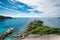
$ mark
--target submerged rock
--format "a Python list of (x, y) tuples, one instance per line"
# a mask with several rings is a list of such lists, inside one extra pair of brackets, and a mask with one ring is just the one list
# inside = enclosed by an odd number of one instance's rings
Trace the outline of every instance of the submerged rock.
[(11, 28), (9, 29), (4, 33), (0, 36), (0, 40), (3, 40), (9, 35), (13, 32), (14, 28)]

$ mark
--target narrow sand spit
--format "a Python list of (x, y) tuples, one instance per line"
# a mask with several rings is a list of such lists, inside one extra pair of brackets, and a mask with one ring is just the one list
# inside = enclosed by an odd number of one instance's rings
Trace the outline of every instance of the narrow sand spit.
[(60, 40), (60, 36), (58, 35), (45, 35), (41, 36), (37, 35), (29, 35), (25, 38), (21, 40)]

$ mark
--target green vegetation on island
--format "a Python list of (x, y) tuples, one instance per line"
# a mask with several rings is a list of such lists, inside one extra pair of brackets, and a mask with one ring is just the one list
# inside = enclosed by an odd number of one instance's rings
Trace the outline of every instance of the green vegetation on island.
[(29, 29), (28, 34), (37, 34), (41, 35), (50, 34), (60, 34), (60, 29), (58, 28), (54, 28), (46, 26), (43, 25), (43, 21), (38, 21), (40, 20), (36, 21), (36, 20), (32, 22), (31, 22), (28, 27), (30, 28), (28, 29), (28, 31)]
[(13, 19), (11, 17), (3, 16), (0, 15), (0, 20), (7, 19)]
[(44, 22), (39, 20), (35, 20), (31, 22), (30, 22), (27, 29), (26, 30), (25, 34), (24, 32), (25, 35), (34, 34), (43, 35), (54, 34), (58, 34), (59, 36), (60, 32), (60, 28), (55, 28), (46, 26), (42, 23)]

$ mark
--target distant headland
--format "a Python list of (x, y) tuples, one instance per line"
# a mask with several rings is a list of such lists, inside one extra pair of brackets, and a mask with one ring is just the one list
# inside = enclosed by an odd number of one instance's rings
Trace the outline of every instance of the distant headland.
[(60, 19), (60, 17), (57, 18)]
[(0, 15), (0, 20), (7, 19), (12, 19), (12, 17), (4, 16)]

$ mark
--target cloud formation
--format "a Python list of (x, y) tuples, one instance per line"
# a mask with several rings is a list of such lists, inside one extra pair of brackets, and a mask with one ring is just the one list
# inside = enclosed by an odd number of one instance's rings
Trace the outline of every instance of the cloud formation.
[[(59, 17), (60, 15), (60, 0), (6, 0), (4, 1), (0, 0), (0, 8), (1, 12), (0, 10), (0, 15), (2, 15), (16, 17)], [(7, 14), (8, 15), (6, 15), (6, 14)]]
[(40, 11), (43, 11), (42, 15), (41, 13), (40, 16), (45, 17), (56, 17), (60, 16), (60, 0), (16, 0), (19, 1), (31, 6)]

